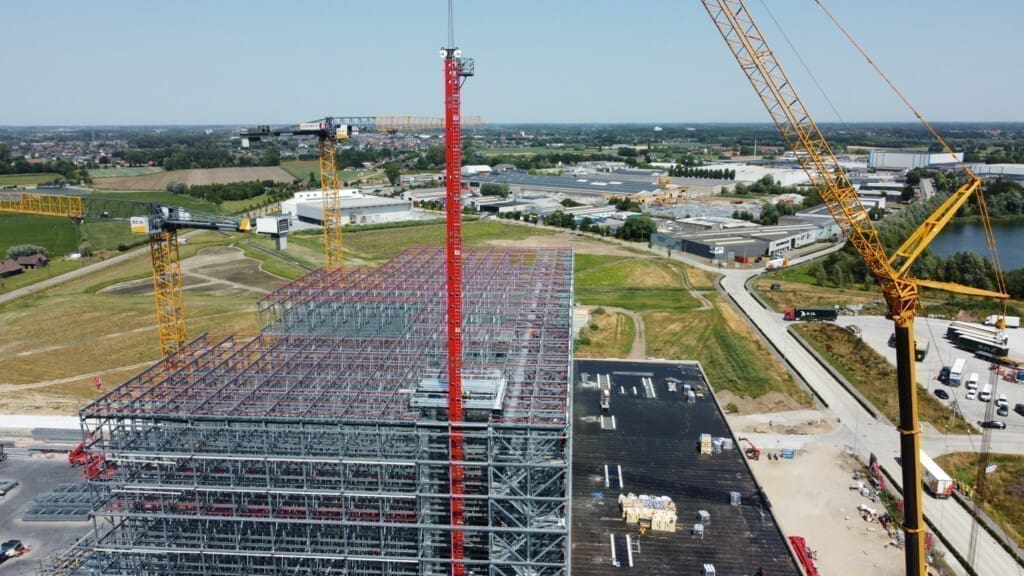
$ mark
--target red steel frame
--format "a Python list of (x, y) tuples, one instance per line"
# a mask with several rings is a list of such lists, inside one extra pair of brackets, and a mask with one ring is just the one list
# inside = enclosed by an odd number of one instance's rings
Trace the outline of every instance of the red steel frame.
[(448, 373), (448, 389), (450, 433), (450, 455), (452, 572), (453, 576), (461, 576), (465, 573), (464, 558), (464, 535), (460, 527), (464, 524), (464, 486), (463, 477), (464, 441), (461, 428), (463, 417), (461, 368), (462, 364), (462, 276), (461, 209), (461, 79), (460, 59), (455, 56), (456, 49), (452, 47), (447, 49), (444, 62), (445, 96), (446, 199), (447, 233), (446, 252), (447, 298)]

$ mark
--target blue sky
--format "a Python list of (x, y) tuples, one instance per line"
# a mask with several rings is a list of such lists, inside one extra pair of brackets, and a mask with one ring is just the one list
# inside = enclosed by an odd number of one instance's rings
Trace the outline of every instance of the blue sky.
[[(442, 88), (438, 50), (448, 38), (446, 0), (125, 0), (4, 2), (0, 47), (5, 77), (0, 89), (0, 125), (204, 124), (286, 123), (328, 115), (398, 114), (441, 115)], [(455, 42), (476, 61), (477, 75), (464, 86), (464, 113), (482, 115), (489, 122), (765, 122), (769, 119), (698, 0), (455, 0)], [(1024, 1), (987, 0), (976, 7), (961, 0), (829, 0), (828, 5), (929, 120), (942, 121), (1021, 121), (1024, 68), (1015, 38), (1024, 15)], [(825, 18), (812, 0), (747, 0), (766, 35), (818, 122), (913, 121), (911, 116)], [(836, 116), (765, 11), (766, 3), (842, 116)]]

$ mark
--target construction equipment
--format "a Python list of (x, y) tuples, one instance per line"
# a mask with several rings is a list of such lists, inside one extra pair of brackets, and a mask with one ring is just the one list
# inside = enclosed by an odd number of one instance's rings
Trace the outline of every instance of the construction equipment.
[[(895, 322), (897, 357), (897, 381), (900, 411), (898, 430), (901, 438), (902, 474), (905, 501), (906, 573), (911, 576), (926, 575), (923, 513), (921, 507), (920, 440), (914, 355), (914, 319), (919, 301), (919, 287), (928, 287), (967, 295), (998, 298), (1004, 303), (1008, 297), (995, 253), (995, 245), (979, 178), (964, 166), (967, 179), (894, 253), (888, 254), (868, 214), (845, 172), (758, 28), (744, 0), (702, 0), (703, 5), (787, 143), (847, 239), (855, 248), (880, 286), (887, 304), (887, 316)], [(996, 271), (998, 292), (953, 284), (917, 279), (911, 276), (910, 269), (932, 240), (972, 196), (976, 197)], [(950, 154), (952, 150), (902, 95), (869, 57), (872, 65)], [(852, 42), (852, 37), (839, 26)]]
[(464, 57), (461, 50), (454, 46), (452, 4), (449, 0), (449, 26), (448, 47), (441, 48), (440, 53), (443, 63), (445, 97), (446, 243), (448, 367), (448, 387), (450, 439), (450, 455), (452, 572), (453, 576), (462, 576), (467, 572), (464, 562), (464, 534), (461, 528), (464, 522), (464, 472), (462, 462), (464, 458), (462, 378), (462, 278), (461, 221), (462, 214), (461, 155), (461, 88), (466, 78), (475, 75), (475, 61)]
[(0, 193), (0, 212), (68, 217), (77, 222), (88, 219), (129, 221), (133, 233), (148, 235), (150, 248), (158, 330), (162, 356), (168, 356), (185, 344), (188, 338), (184, 308), (181, 268), (178, 247), (178, 231), (182, 229), (198, 229), (247, 232), (252, 229), (248, 219), (188, 210), (180, 207), (164, 206), (154, 202), (141, 202), (80, 196), (39, 194), (14, 191)]
[[(337, 170), (336, 149), (338, 140), (346, 140), (360, 132), (382, 132), (393, 133), (401, 131), (443, 129), (449, 124), (441, 118), (409, 116), (328, 116), (322, 119), (274, 128), (266, 125), (239, 129), (242, 146), (246, 148), (253, 142), (268, 138), (288, 135), (301, 136), (315, 136), (318, 142), (320, 177), (320, 183), (323, 194), (323, 233), (326, 261), (325, 268), (329, 271), (342, 269), (343, 256), (340, 188), (341, 184)], [(465, 125), (483, 125), (483, 120), (478, 115), (462, 120)]]
[(745, 451), (746, 457), (751, 460), (759, 460), (762, 452), (749, 438), (745, 437), (741, 437), (737, 440), (742, 442), (746, 441), (749, 446)]

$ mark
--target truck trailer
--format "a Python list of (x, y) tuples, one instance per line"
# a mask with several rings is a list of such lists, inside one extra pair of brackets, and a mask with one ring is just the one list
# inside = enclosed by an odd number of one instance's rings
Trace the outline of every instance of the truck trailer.
[(935, 498), (942, 499), (948, 498), (952, 494), (954, 485), (951, 477), (943, 470), (929, 457), (922, 450), (920, 454), (922, 481), (924, 485)]
[(955, 386), (959, 386), (962, 381), (964, 371), (966, 367), (966, 359), (962, 358), (957, 358), (952, 365), (949, 375), (949, 384)]
[(837, 310), (833, 308), (795, 308), (785, 310), (783, 319), (789, 321), (835, 321), (838, 316)]
[[(1020, 328), (1020, 316), (1004, 316), (1003, 319), (1005, 328)], [(998, 322), (1001, 317), (1000, 315), (990, 315), (985, 319), (984, 324), (990, 326), (998, 326)]]

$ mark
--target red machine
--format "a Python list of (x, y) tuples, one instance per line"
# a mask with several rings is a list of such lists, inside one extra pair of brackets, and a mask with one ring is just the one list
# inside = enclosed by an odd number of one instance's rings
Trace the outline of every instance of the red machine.
[(807, 576), (821, 576), (816, 568), (814, 562), (815, 552), (808, 547), (804, 538), (799, 536), (791, 536), (789, 539), (793, 549)]
[(748, 459), (755, 460), (759, 460), (761, 455), (761, 451), (749, 438), (741, 437), (737, 439), (741, 442), (745, 441), (750, 446), (746, 449), (745, 453)]

